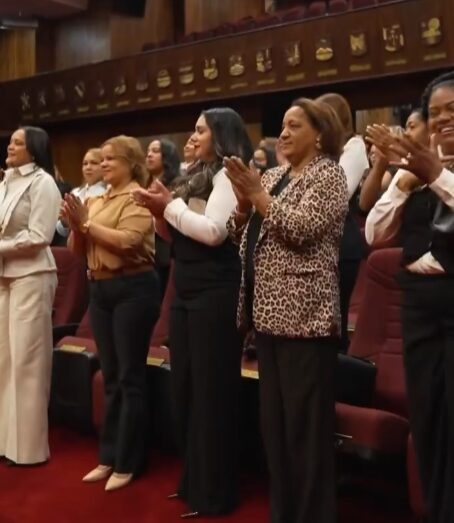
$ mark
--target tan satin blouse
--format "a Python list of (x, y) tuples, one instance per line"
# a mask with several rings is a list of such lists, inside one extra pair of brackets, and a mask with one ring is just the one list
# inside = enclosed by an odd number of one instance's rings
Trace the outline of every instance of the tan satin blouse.
[(155, 243), (154, 232), (154, 224), (151, 214), (147, 209), (138, 206), (130, 199), (130, 191), (141, 187), (137, 182), (132, 181), (119, 193), (111, 194), (110, 188), (103, 195), (89, 199), (87, 203), (89, 211), (89, 221), (121, 232), (117, 249), (108, 248), (94, 242), (88, 234), (86, 247), (88, 268), (95, 271), (104, 270), (116, 271), (120, 269), (154, 264)]

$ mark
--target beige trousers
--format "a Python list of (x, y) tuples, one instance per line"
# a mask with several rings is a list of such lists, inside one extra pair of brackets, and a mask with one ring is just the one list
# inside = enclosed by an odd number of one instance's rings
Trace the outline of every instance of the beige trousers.
[(31, 464), (45, 461), (49, 458), (48, 435), (48, 407), (52, 362), (52, 310), (57, 281), (57, 274), (53, 272), (45, 272), (18, 278), (0, 278), (0, 456), (4, 456), (19, 464)]

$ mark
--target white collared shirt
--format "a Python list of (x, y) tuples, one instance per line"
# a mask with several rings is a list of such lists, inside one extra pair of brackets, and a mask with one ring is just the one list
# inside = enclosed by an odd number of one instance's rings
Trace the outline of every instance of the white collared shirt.
[[(393, 242), (397, 236), (401, 225), (401, 221), (404, 205), (411, 193), (402, 191), (397, 187), (397, 183), (406, 171), (399, 169), (393, 178), (391, 183), (388, 188), (378, 201), (370, 212), (366, 220), (365, 230), (365, 234), (368, 244), (375, 247), (386, 246)], [(432, 191), (436, 193), (443, 202), (454, 210), (454, 173), (444, 168), (438, 178), (428, 186)], [(417, 260), (406, 267), (410, 272), (431, 274), (444, 272), (443, 268), (429, 250)]]
[(366, 145), (361, 137), (356, 135), (350, 138), (344, 146), (343, 151), (339, 159), (339, 164), (343, 169), (346, 176), (349, 200), (352, 197), (359, 185), (364, 173), (369, 166), (369, 161), (367, 155)]

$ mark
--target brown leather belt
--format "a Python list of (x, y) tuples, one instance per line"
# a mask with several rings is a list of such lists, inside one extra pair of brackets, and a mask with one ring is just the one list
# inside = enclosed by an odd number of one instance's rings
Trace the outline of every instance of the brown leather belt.
[(118, 277), (125, 276), (133, 275), (151, 271), (154, 269), (153, 265), (140, 265), (142, 266), (129, 267), (125, 267), (115, 270), (87, 270), (87, 278), (92, 281), (110, 279)]

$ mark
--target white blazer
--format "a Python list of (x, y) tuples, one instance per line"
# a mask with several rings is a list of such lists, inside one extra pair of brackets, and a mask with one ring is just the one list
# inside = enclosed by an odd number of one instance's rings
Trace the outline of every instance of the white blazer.
[(61, 195), (53, 178), (43, 170), (34, 164), (28, 164), (16, 169), (7, 169), (4, 179), (0, 184), (0, 277), (17, 278), (40, 272), (56, 271), (55, 261), (49, 246), (52, 240), (59, 214), (61, 202)]

